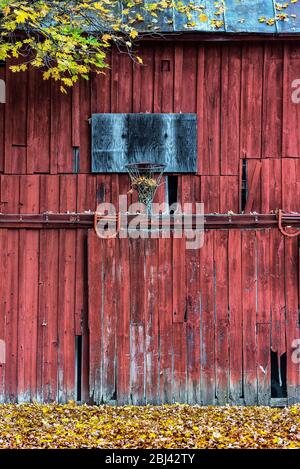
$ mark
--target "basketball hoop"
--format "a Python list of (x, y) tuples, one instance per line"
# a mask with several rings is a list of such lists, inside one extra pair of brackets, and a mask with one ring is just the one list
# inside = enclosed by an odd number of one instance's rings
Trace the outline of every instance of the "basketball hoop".
[(147, 212), (151, 214), (151, 209), (153, 200), (157, 189), (159, 187), (165, 166), (164, 164), (142, 163), (135, 163), (133, 164), (127, 164), (126, 167), (129, 174), (131, 180), (131, 184), (132, 188), (136, 190), (138, 194), (138, 202), (143, 203), (147, 208)]

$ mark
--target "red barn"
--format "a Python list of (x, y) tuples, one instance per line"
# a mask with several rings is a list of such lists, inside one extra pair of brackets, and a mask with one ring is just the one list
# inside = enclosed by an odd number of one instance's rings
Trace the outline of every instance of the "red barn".
[[(298, 237), (285, 236), (300, 227), (300, 144), (300, 37), (299, 4), (291, 4), (288, 20), (269, 25), (247, 17), (248, 0), (243, 0), (231, 14), (225, 12), (224, 23), (218, 32), (205, 31), (206, 24), (196, 24), (193, 33), (174, 28), (163, 38), (146, 38), (139, 43), (144, 66), (137, 65), (127, 56), (112, 50), (109, 68), (105, 76), (92, 75), (90, 81), (83, 81), (67, 95), (61, 94), (57, 84), (43, 81), (40, 73), (35, 71), (13, 74), (7, 64), (0, 67), (0, 83), (5, 83), (6, 103), (0, 103), (0, 341), (0, 402), (75, 400), (96, 403), (136, 404), (181, 402), (204, 404), (271, 404), (300, 402), (299, 327), (299, 254)], [(97, 203), (104, 201), (117, 204), (119, 194), (127, 194), (130, 187), (129, 176), (114, 166), (120, 143), (113, 138), (107, 151), (95, 143), (91, 128), (94, 116), (106, 114), (137, 115), (141, 113), (153, 115), (197, 115), (197, 136), (181, 154), (188, 155), (196, 149), (195, 169), (166, 171), (156, 197), (156, 201), (203, 202), (205, 210), (205, 245), (199, 250), (185, 250), (184, 239), (99, 239), (93, 231), (93, 213)], [(113, 161), (109, 170), (103, 169), (101, 159), (95, 157), (95, 147)], [(264, 3), (267, 16), (274, 2), (252, 2), (260, 15)], [(285, 210), (282, 231), (278, 227), (277, 208)], [(108, 126), (99, 137), (103, 146), (103, 136), (112, 129)], [(119, 116), (110, 120), (112, 127)]]

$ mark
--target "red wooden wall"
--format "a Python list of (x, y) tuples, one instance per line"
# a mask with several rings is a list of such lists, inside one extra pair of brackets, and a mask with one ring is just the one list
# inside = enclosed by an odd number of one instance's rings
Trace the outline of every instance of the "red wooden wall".
[(206, 230), (204, 247), (199, 250), (185, 250), (185, 239), (121, 239), (101, 240), (91, 231), (89, 235), (89, 311), (90, 333), (90, 391), (92, 399), (98, 403), (115, 401), (119, 404), (130, 403), (136, 404), (177, 402), (208, 405), (223, 404), (269, 405), (271, 401), (271, 350), (280, 356), (287, 353), (287, 392), (290, 403), (300, 400), (300, 379), (299, 364), (292, 363), (293, 341), (300, 337), (298, 312), (298, 244), (296, 239), (285, 239), (276, 229), (254, 230), (231, 230)]
[[(39, 73), (33, 71), (23, 74), (14, 74), (8, 69), (0, 68), (0, 77), (7, 81), (7, 105), (0, 105), (0, 172), (7, 174), (67, 174), (76, 172), (74, 161), (74, 147), (79, 147), (79, 173), (90, 173), (90, 128), (88, 120), (93, 112), (197, 112), (199, 125), (199, 176), (189, 177), (189, 184), (193, 185), (205, 204), (207, 212), (240, 211), (240, 192), (241, 160), (245, 157), (248, 161), (248, 176), (250, 180), (257, 159), (262, 161), (259, 189), (256, 191), (252, 209), (259, 212), (265, 212), (280, 207), (290, 210), (299, 210), (299, 192), (300, 170), (299, 166), (300, 138), (298, 122), (300, 118), (300, 106), (292, 102), (292, 81), (300, 77), (300, 49), (296, 41), (283, 43), (279, 42), (232, 44), (171, 43), (144, 45), (140, 51), (146, 66), (137, 66), (124, 54), (112, 53), (111, 67), (105, 76), (92, 76), (90, 82), (83, 82), (67, 95), (61, 94), (58, 85), (43, 81)], [(116, 177), (116, 183), (122, 186), (124, 177)], [(170, 69), (163, 65), (168, 60)]]
[[(266, 387), (271, 368), (264, 374), (260, 367), (261, 363), (268, 365), (270, 346), (281, 354), (286, 351), (289, 359), (291, 352), (289, 339), (297, 333), (298, 283), (299, 260), (296, 240), (283, 240), (276, 231), (210, 232), (205, 239), (208, 245), (199, 252), (187, 251), (184, 259), (172, 259), (173, 244), (165, 241), (97, 244), (91, 235), (89, 260), (87, 252), (87, 232), (83, 230), (0, 230), (1, 261), (0, 336), (7, 343), (7, 364), (0, 366), (0, 400), (7, 401), (36, 399), (65, 401), (75, 397), (75, 336), (83, 336), (83, 400), (114, 399), (124, 403), (131, 393), (133, 402), (158, 401), (169, 399), (209, 402), (239, 402), (239, 396), (243, 394), (245, 403), (268, 401), (269, 393)], [(262, 162), (251, 210), (264, 213), (280, 208), (300, 212), (300, 134), (299, 130), (300, 104), (292, 104), (292, 81), (300, 77), (300, 43), (294, 42), (217, 44), (168, 42), (143, 45), (141, 52), (145, 66), (137, 66), (124, 54), (112, 53), (110, 69), (105, 76), (92, 76), (90, 82), (83, 82), (67, 95), (60, 94), (57, 84), (42, 81), (39, 73), (14, 74), (7, 68), (0, 68), (0, 79), (6, 80), (7, 104), (0, 104), (0, 197), (1, 213), (19, 213), (56, 212), (94, 210), (97, 201), (116, 201), (117, 195), (128, 191), (129, 184), (127, 175), (90, 175), (90, 128), (88, 120), (93, 112), (198, 112), (198, 175), (179, 176), (179, 201), (204, 201), (206, 212), (239, 212), (241, 207), (241, 161), (246, 158), (249, 184), (257, 163)], [(101, 254), (106, 260), (108, 286), (119, 281), (120, 269), (130, 269), (130, 282), (125, 289), (116, 289), (115, 304), (110, 303), (110, 290), (105, 289), (103, 301), (107, 308), (105, 330), (100, 333), (100, 318), (95, 311), (100, 279), (93, 270), (88, 293), (88, 267), (97, 270), (94, 261)], [(173, 317), (173, 301), (182, 303), (184, 297), (188, 303), (187, 321)], [(298, 395), (296, 369), (292, 364), (288, 372), (291, 398)], [(256, 256), (270, 256), (270, 271), (258, 270)], [(144, 251), (149, 254), (145, 272), (152, 271), (151, 279), (139, 277)], [(185, 286), (176, 297), (172, 294), (180, 273), (185, 279)], [(137, 296), (138, 286), (150, 295), (149, 303)], [(79, 148), (79, 169), (74, 163), (74, 150)], [(157, 374), (159, 336), (161, 348), (159, 354), (162, 373)], [(233, 248), (235, 241), (242, 248), (240, 258)], [(165, 281), (171, 273), (175, 261), (175, 278)], [(120, 266), (115, 262), (122, 244)], [(148, 324), (147, 317), (156, 314), (154, 323)], [(158, 194), (158, 200), (164, 200), (163, 187)], [(254, 341), (257, 345), (254, 359), (251, 352)], [(103, 349), (96, 340), (104, 335)], [(149, 311), (157, 290), (159, 298)], [(201, 296), (201, 321), (197, 296)], [(140, 300), (149, 307), (140, 309)], [(229, 288), (238, 281), (240, 288)], [(125, 332), (114, 337), (114, 330)], [(241, 352), (245, 360), (241, 371)], [(212, 372), (209, 360), (215, 360)], [(128, 356), (128, 343), (133, 346)], [(120, 322), (123, 329), (115, 329)]]

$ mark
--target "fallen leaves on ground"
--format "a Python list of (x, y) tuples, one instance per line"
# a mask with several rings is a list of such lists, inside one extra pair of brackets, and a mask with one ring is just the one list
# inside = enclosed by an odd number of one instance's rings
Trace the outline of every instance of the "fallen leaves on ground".
[(0, 448), (147, 448), (151, 449), (162, 448), (300, 448), (300, 405), (280, 409), (264, 407), (205, 407), (184, 405), (144, 406), (146, 407), (130, 406), (121, 407), (76, 405), (72, 402), (66, 405), (16, 404), (5, 404), (0, 406)]

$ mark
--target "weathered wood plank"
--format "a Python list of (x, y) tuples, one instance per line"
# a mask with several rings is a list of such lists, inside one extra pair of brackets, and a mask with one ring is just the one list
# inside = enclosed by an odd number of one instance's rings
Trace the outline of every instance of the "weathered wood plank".
[(174, 62), (174, 47), (169, 45), (164, 45), (155, 47), (155, 57), (154, 90), (154, 113), (169, 113), (174, 111)]
[(131, 113), (133, 104), (133, 88), (132, 84), (133, 74), (133, 60), (126, 54), (120, 53), (116, 48), (112, 50), (111, 65), (111, 113)]
[[(86, 248), (87, 234), (85, 230), (77, 230), (76, 249), (76, 288), (75, 299), (76, 303), (75, 310), (75, 335), (82, 335), (86, 314), (87, 316), (87, 292), (85, 291), (86, 281), (86, 268), (88, 260)], [(81, 213), (88, 210), (92, 210), (96, 205), (96, 176), (81, 174), (77, 176), (77, 212)]]
[(86, 99), (85, 102), (81, 102), (80, 89), (80, 83), (76, 82), (73, 86), (72, 90), (71, 112), (72, 110), (72, 146), (75, 147), (80, 147), (80, 104), (82, 105), (86, 105)]
[(134, 113), (149, 113), (153, 112), (154, 96), (154, 51), (153, 47), (146, 46), (141, 49), (139, 55), (143, 61), (143, 65), (138, 64), (134, 63), (133, 68), (133, 94), (132, 98), (133, 102), (133, 107), (132, 109)]
[(191, 46), (175, 45), (174, 56), (174, 112), (191, 113), (196, 112), (197, 106), (197, 52), (197, 48)]
[(213, 405), (215, 402), (215, 361), (215, 320), (214, 316), (215, 302), (215, 277), (213, 256), (214, 248), (214, 232), (205, 231), (205, 243), (200, 252), (200, 265), (201, 269), (200, 276), (201, 300), (201, 403), (204, 405)]
[(241, 84), (241, 46), (227, 45), (222, 48), (222, 69), (221, 92), (221, 107), (222, 111), (221, 124), (221, 153), (220, 157), (221, 171), (221, 175), (237, 175), (239, 170), (240, 146), (239, 148), (241, 106), (240, 102)]
[(262, 158), (281, 158), (282, 154), (282, 141), (283, 123), (282, 119), (283, 101), (283, 49), (281, 44), (273, 45), (271, 44), (264, 48), (264, 61), (262, 105), (263, 105), (262, 126)]
[[(19, 302), (18, 317), (18, 402), (27, 402), (37, 398), (37, 333), (38, 327), (37, 323), (38, 311), (38, 275), (39, 267), (38, 263), (39, 255), (39, 233), (34, 230), (21, 230), (19, 237), (20, 248), (19, 253), (19, 297), (23, 300)], [(39, 178), (33, 175), (23, 177), (20, 187), (20, 213), (39, 213)]]
[(285, 320), (285, 241), (283, 235), (277, 230), (271, 230), (270, 235), (270, 288), (271, 310), (271, 350), (278, 353), (278, 361), (281, 355), (286, 352)]
[[(18, 328), (15, 326), (18, 322), (19, 296), (19, 230), (10, 230), (7, 234), (7, 268), (6, 272), (5, 307), (2, 314), (6, 315), (6, 334), (9, 339), (6, 344), (6, 361), (7, 363), (5, 371), (5, 398), (6, 402), (16, 402), (18, 397), (18, 376), (17, 372), (18, 362)], [(1, 176), (1, 211), (4, 213), (19, 213), (19, 176), (11, 175), (9, 176)]]
[[(87, 230), (77, 230), (76, 239), (76, 270), (75, 311), (75, 334), (82, 336), (83, 343), (82, 356), (82, 400), (87, 402), (89, 393), (89, 344), (88, 315), (88, 292), (86, 287), (88, 283), (87, 272), (89, 260), (87, 245)], [(82, 212), (86, 210), (92, 210), (96, 203), (96, 177), (91, 175), (79, 174), (77, 177), (77, 211)]]
[(107, 60), (108, 68), (105, 69), (105, 73), (101, 74), (97, 74), (94, 72), (91, 73), (91, 113), (107, 113), (111, 112), (111, 69), (108, 67), (111, 63), (111, 55), (110, 51), (107, 51)]
[(221, 49), (217, 46), (207, 45), (204, 50), (204, 57), (201, 61), (199, 66), (204, 68), (202, 73), (201, 67), (198, 72), (203, 74), (203, 80), (199, 92), (204, 95), (201, 99), (202, 107), (199, 103), (202, 120), (199, 119), (200, 127), (200, 141), (203, 143), (199, 149), (199, 173), (205, 175), (220, 175), (220, 150), (221, 128), (220, 116), (221, 98), (220, 88), (221, 78)]
[(201, 176), (201, 201), (204, 205), (204, 213), (220, 213), (220, 178), (217, 176)]
[(232, 211), (235, 213), (239, 213), (239, 193), (238, 188), (239, 184), (239, 180), (238, 176), (220, 176), (220, 200), (219, 204), (220, 210), (219, 208), (220, 213), (226, 213)]
[(27, 165), (26, 167), (27, 173), (49, 173), (50, 167), (50, 118), (51, 114), (50, 109), (50, 92), (51, 86), (43, 79), (42, 74), (35, 70), (30, 70), (28, 73), (28, 112), (27, 135), (27, 141), (28, 145), (27, 150)]
[[(117, 381), (116, 385), (117, 393), (117, 399), (118, 405), (124, 405), (130, 402), (130, 363), (131, 359), (130, 352), (130, 308), (131, 294), (130, 285), (129, 243), (127, 239), (119, 239), (118, 244), (119, 260), (116, 266), (117, 284), (119, 293), (117, 307)], [(149, 340), (153, 339), (150, 335)]]
[[(8, 235), (7, 230), (0, 230), (0, 297), (0, 345), (1, 349), (0, 354), (1, 354), (0, 363), (0, 403), (5, 403), (6, 368), (6, 344), (11, 341), (11, 337), (7, 336), (6, 327), (7, 316), (6, 315), (6, 301), (7, 279), (7, 237)], [(8, 366), (10, 364), (8, 361)]]
[(144, 241), (145, 245), (145, 286), (144, 290), (145, 318), (145, 366), (146, 364), (145, 388), (146, 402), (150, 404), (157, 404), (159, 400), (159, 386), (159, 351), (158, 334), (159, 316), (160, 312), (158, 306), (158, 248), (158, 239), (148, 239)]
[(28, 73), (13, 73), (9, 66), (14, 64), (11, 62), (6, 62), (6, 98), (5, 129), (5, 163), (4, 165), (5, 173), (12, 174), (22, 174), (26, 173), (26, 156), (27, 134), (27, 87)]
[(173, 280), (172, 284), (173, 288), (172, 290), (173, 308), (173, 323), (182, 323), (185, 321), (186, 309), (186, 301), (185, 292), (186, 288), (185, 267), (185, 257), (186, 241), (184, 237), (178, 238), (173, 237), (171, 243), (172, 241), (172, 264)]
[(263, 46), (257, 44), (253, 45), (244, 45), (242, 51), (242, 71), (241, 88), (242, 92), (241, 97), (241, 115), (240, 156), (250, 158), (261, 158), (261, 131), (262, 97)]
[(300, 57), (297, 45), (285, 43), (284, 46), (284, 65), (283, 88), (283, 119), (282, 126), (283, 130), (282, 137), (282, 157), (285, 158), (290, 157), (295, 158), (299, 158), (300, 152), (300, 143), (299, 134), (300, 118), (299, 95), (299, 84), (298, 82), (300, 74)]
[(158, 240), (158, 258), (159, 262), (158, 271), (158, 283), (159, 325), (159, 354), (160, 358), (159, 367), (159, 402), (172, 402), (172, 370), (173, 366), (172, 359), (173, 352), (172, 335), (172, 280), (171, 257), (171, 244), (169, 239), (162, 238)]
[(299, 212), (300, 210), (300, 159), (292, 158), (284, 158), (281, 160), (282, 168), (282, 208), (286, 211), (294, 211)]
[[(75, 399), (75, 292), (76, 240), (76, 231), (63, 229), (59, 232), (59, 239), (58, 294), (58, 304), (59, 308), (63, 307), (64, 314), (58, 314), (58, 337), (59, 341), (58, 358), (58, 396), (59, 402), (66, 402), (71, 399)], [(76, 202), (77, 180), (75, 175), (60, 175), (60, 204), (59, 209), (61, 212), (72, 211), (76, 211)]]
[(88, 232), (88, 251), (89, 255), (88, 270), (89, 328), (89, 386), (90, 400), (98, 405), (102, 402), (103, 384), (103, 376), (102, 372), (103, 368), (103, 315), (104, 287), (104, 268), (103, 261), (105, 254), (105, 244), (106, 240), (98, 238), (93, 229)]
[(271, 362), (270, 358), (271, 338), (270, 315), (271, 303), (270, 292), (270, 230), (259, 231), (259, 229), (256, 234), (257, 246), (257, 381), (258, 403), (261, 405), (270, 405), (271, 391), (270, 385), (271, 379)]
[(91, 86), (92, 86), (90, 82), (85, 80), (81, 80), (79, 88), (80, 99), (79, 112), (79, 133), (78, 137), (80, 145), (74, 145), (79, 147), (79, 157), (78, 172), (85, 173), (89, 173), (91, 170), (91, 140), (90, 136), (91, 130), (89, 120), (92, 114), (91, 107)]
[(297, 240), (296, 238), (285, 238), (285, 292), (286, 314), (286, 336), (287, 358), (287, 392), (288, 402), (292, 404), (299, 401), (300, 397), (300, 384), (299, 363), (294, 359), (293, 361), (293, 353), (295, 349), (295, 341), (300, 339), (300, 337), (298, 303), (299, 299), (299, 252)]
[[(5, 154), (5, 103), (0, 102), (0, 172), (4, 172)], [(1, 90), (5, 92), (5, 100), (6, 98), (6, 84), (5, 80), (6, 76), (5, 72), (5, 68), (4, 66), (0, 66), (0, 86)]]
[(246, 405), (255, 405), (257, 402), (257, 373), (256, 368), (257, 358), (256, 339), (257, 341), (256, 329), (257, 295), (256, 291), (257, 279), (257, 243), (255, 231), (242, 231), (242, 311), (243, 319), (243, 370), (244, 392), (244, 401)]
[(103, 315), (101, 327), (102, 327), (102, 344), (103, 349), (102, 364), (102, 399), (104, 403), (116, 400), (116, 329), (117, 299), (115, 295), (112, 295), (116, 288), (116, 239), (105, 239), (104, 275), (103, 276)]
[(141, 404), (145, 403), (145, 337), (144, 333), (145, 321), (145, 291), (144, 272), (145, 264), (144, 239), (129, 239), (130, 271), (130, 285), (134, 292), (130, 300), (130, 336), (131, 358), (131, 370), (130, 374), (131, 382), (131, 397), (133, 404)]
[[(40, 235), (39, 281), (39, 287), (38, 291), (39, 295), (38, 332), (38, 348), (39, 352), (37, 364), (37, 376), (38, 398), (39, 402), (49, 402), (58, 400), (57, 390), (58, 378), (58, 311), (59, 307), (58, 302), (58, 283), (57, 278), (58, 272), (59, 232), (56, 230), (41, 230)], [(55, 212), (59, 211), (59, 177), (46, 175), (40, 176), (40, 185), (43, 189), (40, 195), (40, 211), (51, 211)]]
[(190, 403), (200, 404), (201, 400), (201, 388), (200, 384), (201, 376), (201, 363), (200, 322), (201, 318), (200, 287), (200, 250), (187, 250), (186, 255), (186, 311), (187, 321), (186, 325), (187, 355), (187, 402)]
[(61, 93), (59, 84), (52, 82), (51, 85), (51, 121), (50, 144), (50, 174), (63, 173), (73, 173), (73, 158), (72, 135), (72, 108), (71, 93), (67, 94)]
[(197, 49), (197, 93), (196, 97), (197, 103), (197, 113), (199, 125), (198, 126), (198, 160), (197, 169), (198, 174), (206, 174), (207, 167), (206, 169), (203, 153), (203, 148), (206, 143), (204, 135), (204, 131), (202, 123), (205, 119), (203, 86), (204, 80), (205, 56), (205, 49), (203, 45), (199, 45)]
[(239, 230), (229, 230), (228, 235), (228, 294), (229, 306), (230, 336), (230, 346), (229, 355), (230, 367), (229, 376), (230, 398), (231, 403), (237, 403), (242, 398), (243, 390), (243, 325), (242, 302), (242, 297), (241, 293), (242, 289), (242, 254), (241, 245), (242, 232)]
[(229, 307), (228, 302), (229, 296), (228, 273), (228, 260), (227, 256), (228, 250), (228, 230), (223, 230), (214, 232), (214, 240), (215, 284), (215, 339), (216, 383), (216, 395), (217, 403), (221, 405), (228, 403), (229, 397), (229, 371), (230, 367), (229, 362), (230, 355), (229, 354), (230, 339), (229, 332), (229, 316), (228, 311)]
[(265, 158), (261, 160), (262, 167), (261, 168), (261, 213), (268, 213), (282, 207), (282, 184), (281, 161), (278, 157), (278, 159)]
[(252, 211), (254, 211), (254, 205), (255, 201), (257, 204), (257, 196), (259, 193), (258, 189), (260, 188), (261, 168), (261, 162), (259, 161), (255, 161), (255, 164), (251, 177), (249, 175), (248, 191), (246, 203), (244, 210), (244, 213), (248, 213)]
[(97, 114), (92, 116), (92, 172), (122, 172), (126, 171), (125, 165), (127, 164), (127, 148), (128, 120), (126, 114)]
[(175, 402), (186, 402), (187, 396), (187, 379), (186, 334), (186, 261), (186, 242), (185, 237), (176, 239), (175, 237), (171, 240), (172, 244), (172, 274), (173, 278), (172, 283), (173, 288), (172, 293), (173, 305), (172, 309), (173, 315), (173, 324), (172, 326), (173, 336), (173, 398)]

